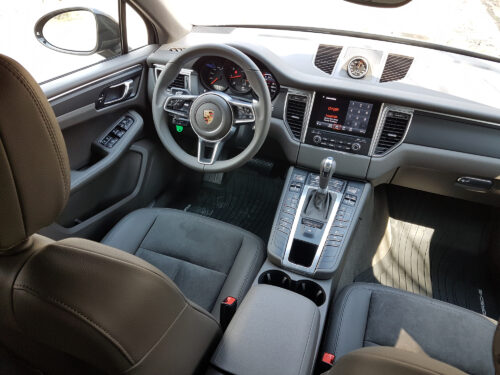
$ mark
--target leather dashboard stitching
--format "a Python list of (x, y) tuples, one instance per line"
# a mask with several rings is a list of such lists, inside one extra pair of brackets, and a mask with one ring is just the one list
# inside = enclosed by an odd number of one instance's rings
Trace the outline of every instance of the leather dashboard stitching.
[(30, 294), (40, 299), (58, 306), (63, 309), (69, 312), (83, 320), (93, 327), (111, 341), (122, 353), (129, 362), (133, 365), (134, 363), (133, 359), (123, 346), (115, 339), (109, 331), (99, 324), (91, 319), (87, 316), (75, 308), (65, 303), (54, 297), (48, 296), (42, 296), (40, 292), (29, 286), (25, 284), (15, 284), (14, 289), (20, 290)]
[(66, 196), (68, 195), (69, 179), (64, 165), (62, 153), (60, 149), (53, 130), (47, 115), (38, 99), (36, 94), (31, 86), (27, 80), (18, 71), (16, 67), (9, 62), (3, 59), (0, 59), (0, 64), (4, 66), (13, 76), (15, 78), (21, 83), (28, 93), (36, 106), (39, 114), (42, 119), (51, 141), (59, 163), (59, 169), (61, 174), (63, 178), (63, 188)]

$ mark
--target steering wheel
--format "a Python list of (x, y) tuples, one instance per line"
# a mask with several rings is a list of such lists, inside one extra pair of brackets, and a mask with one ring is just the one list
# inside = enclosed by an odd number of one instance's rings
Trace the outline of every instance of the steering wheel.
[[(153, 94), (152, 109), (155, 127), (159, 137), (165, 147), (179, 162), (192, 169), (204, 172), (225, 172), (239, 167), (249, 160), (258, 152), (265, 140), (269, 130), (272, 107), (271, 99), (266, 82), (257, 65), (245, 54), (233, 47), (222, 44), (205, 44), (186, 49), (166, 64), (165, 68), (158, 78)], [(168, 88), (188, 61), (208, 55), (213, 55), (229, 59), (240, 67), (244, 72), (257, 98), (251, 102), (234, 98), (226, 93), (218, 91), (210, 91), (199, 95), (183, 94), (174, 94)], [(168, 125), (168, 114), (174, 115), (179, 118), (189, 121), (194, 132), (198, 138), (198, 146), (197, 157), (192, 156), (183, 150), (175, 141)], [(233, 158), (225, 160), (218, 160), (224, 144), (236, 131), (238, 127), (254, 124), (255, 131), (251, 142), (243, 151)]]

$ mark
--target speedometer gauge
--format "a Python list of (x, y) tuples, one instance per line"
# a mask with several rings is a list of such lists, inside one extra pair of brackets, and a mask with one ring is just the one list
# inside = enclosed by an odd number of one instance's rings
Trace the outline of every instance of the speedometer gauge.
[(213, 61), (207, 61), (202, 65), (200, 73), (202, 79), (205, 85), (209, 88), (219, 91), (225, 91), (228, 87), (228, 83), (225, 75), (223, 62), (215, 60)]
[(348, 62), (347, 69), (348, 75), (352, 78), (356, 79), (360, 79), (364, 77), (368, 72), (369, 66), (368, 62), (365, 58), (361, 57), (354, 57)]
[(250, 85), (245, 73), (242, 70), (242, 69), (235, 65), (231, 65), (227, 71), (228, 73), (228, 79), (230, 87), (236, 92), (245, 94), (251, 91)]

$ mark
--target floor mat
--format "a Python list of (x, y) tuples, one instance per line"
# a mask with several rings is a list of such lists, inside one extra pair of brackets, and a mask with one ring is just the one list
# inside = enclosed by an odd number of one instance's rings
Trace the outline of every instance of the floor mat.
[(482, 205), (413, 190), (389, 186), (388, 194), (390, 218), (385, 238), (386, 246), (382, 244), (377, 252), (378, 262), (358, 276), (355, 281), (373, 282), (428, 296), (464, 307), (495, 319), (500, 318), (499, 290), (490, 277), (486, 252), (488, 244), (490, 227), (490, 208)]
[(281, 171), (271, 162), (254, 159), (241, 168), (231, 172), (225, 173), (221, 183), (217, 175), (212, 180), (217, 182), (204, 181), (199, 191), (192, 195), (183, 209), (192, 212), (207, 216), (232, 224), (247, 230), (259, 236), (267, 243), (284, 182)]

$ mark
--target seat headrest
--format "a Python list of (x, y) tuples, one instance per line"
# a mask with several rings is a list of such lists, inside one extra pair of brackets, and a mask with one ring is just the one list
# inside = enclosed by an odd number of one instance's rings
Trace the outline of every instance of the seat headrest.
[(52, 223), (64, 208), (70, 192), (70, 171), (67, 153), (63, 137), (53, 111), (46, 97), (37, 83), (21, 65), (6, 56), (0, 55), (0, 231), (0, 252), (17, 246), (38, 230)]

